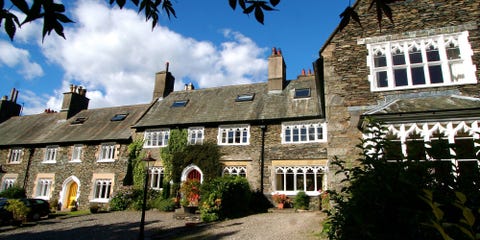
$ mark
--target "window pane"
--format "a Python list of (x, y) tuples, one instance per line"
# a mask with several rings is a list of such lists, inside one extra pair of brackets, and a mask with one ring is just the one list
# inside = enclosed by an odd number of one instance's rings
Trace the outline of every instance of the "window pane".
[(460, 59), (460, 49), (457, 47), (451, 46), (453, 47), (448, 47), (446, 50), (447, 54), (447, 58), (450, 60), (455, 59)]
[(456, 158), (459, 159), (476, 159), (475, 154), (474, 146), (474, 142), (473, 139), (469, 138), (464, 138), (466, 139), (455, 139), (455, 148)]
[(277, 173), (276, 176), (276, 190), (279, 191), (284, 191), (284, 175), (281, 173)]
[(406, 69), (396, 69), (394, 70), (395, 86), (404, 86), (408, 85), (407, 74)]
[(392, 140), (388, 142), (387, 143), (385, 147), (385, 158), (388, 160), (401, 160), (404, 158), (402, 152), (401, 146), (401, 142), (398, 140)]
[(296, 175), (297, 182), (296, 180), (296, 182), (297, 186), (296, 184), (296, 189), (294, 190), (301, 191), (305, 191), (304, 184), (304, 174), (301, 173), (301, 172)]
[(436, 138), (438, 139), (432, 139), (430, 144), (431, 148), (426, 150), (432, 158), (437, 160), (444, 159), (449, 159), (450, 157), (450, 151), (448, 141), (446, 138), (439, 138), (441, 139)]
[(294, 187), (294, 176), (293, 172), (289, 172), (291, 171), (287, 172), (286, 177), (286, 191), (291, 191), (295, 190)]
[(451, 76), (452, 81), (457, 82), (459, 82), (465, 78), (465, 76), (463, 66), (463, 62), (456, 61), (454, 62), (450, 62), (449, 65)]
[(386, 56), (380, 52), (378, 52), (376, 56), (375, 54), (374, 61), (374, 66), (377, 67), (383, 67), (387, 65), (386, 58)]
[(412, 81), (413, 85), (421, 85), (425, 84), (425, 77), (423, 67), (412, 67), (411, 70), (412, 77)]
[(376, 72), (376, 75), (377, 87), (388, 87), (387, 71), (381, 71), (380, 72)]
[(430, 82), (433, 83), (442, 83), (444, 82), (443, 78), (442, 69), (440, 65), (435, 65), (437, 66), (429, 66)]
[(315, 176), (313, 172), (314, 171), (308, 171), (306, 175), (306, 191), (315, 191)]
[(291, 131), (289, 127), (285, 128), (285, 140), (286, 142), (290, 142), (291, 140)]
[(397, 49), (397, 51), (396, 52), (392, 54), (393, 65), (404, 65), (406, 63), (404, 54)]
[(314, 126), (310, 126), (308, 129), (309, 133), (308, 137), (309, 139), (307, 140), (311, 141), (314, 141), (315, 139), (315, 128)]
[(293, 131), (293, 142), (298, 142), (299, 140), (299, 130), (298, 128), (294, 128)]
[(412, 139), (408, 139), (406, 143), (407, 147), (407, 158), (410, 160), (424, 160), (426, 159), (425, 150), (425, 145), (423, 140), (420, 135), (415, 135), (410, 138)]
[(301, 130), (300, 128), (301, 136), (301, 141), (307, 141), (307, 130), (305, 126), (302, 126)]
[(428, 62), (439, 61), (440, 59), (440, 57), (438, 49), (433, 46), (430, 46), (426, 51), (427, 56), (427, 60)]
[(411, 63), (422, 63), (422, 56), (420, 50), (414, 47), (414, 48), (410, 50), (409, 55), (410, 64)]

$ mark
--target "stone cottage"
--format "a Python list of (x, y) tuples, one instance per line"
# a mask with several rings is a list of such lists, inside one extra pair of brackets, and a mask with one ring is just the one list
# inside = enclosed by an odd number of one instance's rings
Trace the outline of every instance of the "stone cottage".
[[(44, 113), (25, 116), (18, 116), (17, 108), (3, 108), (4, 105), (9, 106), (15, 105), (16, 93), (9, 99), (2, 99), (2, 115), (12, 117), (0, 124), (0, 156), (5, 174), (2, 174), (2, 190), (16, 184), (26, 189), (28, 197), (38, 198), (58, 201), (63, 208), (70, 208), (73, 204), (77, 204), (81, 207), (87, 207), (92, 202), (104, 203), (109, 201), (111, 194), (121, 185), (126, 173), (128, 158), (127, 146), (132, 142), (132, 127), (150, 105), (139, 105), (93, 109), (88, 109), (89, 100), (86, 96), (86, 90), (72, 85), (70, 92), (65, 92), (61, 111), (57, 112), (47, 109)], [(8, 111), (14, 109), (13, 113)]]
[[(294, 195), (299, 191), (304, 191), (311, 196), (318, 196), (325, 189), (327, 160), (327, 125), (324, 119), (322, 100), (322, 85), (314, 74), (303, 74), (294, 80), (286, 80), (286, 66), (281, 51), (274, 48), (268, 60), (268, 82), (201, 89), (196, 89), (191, 85), (186, 85), (184, 91), (173, 91), (174, 78), (169, 70), (157, 73), (153, 98), (153, 105), (134, 127), (139, 138), (144, 139), (144, 147), (156, 160), (152, 172), (161, 176), (164, 170), (160, 154), (161, 149), (167, 144), (171, 129), (186, 129), (188, 133), (188, 144), (201, 144), (207, 141), (212, 141), (218, 144), (222, 153), (221, 162), (224, 174), (229, 174), (245, 176), (253, 189), (258, 189), (269, 195), (276, 193)], [(193, 164), (182, 170), (182, 181), (193, 177), (203, 182), (203, 173), (200, 167)], [(155, 188), (161, 188), (161, 182), (151, 185)], [(159, 176), (154, 179), (163, 178)]]
[[(385, 17), (379, 27), (375, 8), (368, 10), (371, 0), (358, 0), (353, 7), (359, 14), (361, 26), (353, 20), (342, 30), (337, 28), (320, 50), (319, 61), (323, 67), (322, 81), (325, 87), (325, 112), (328, 129), (327, 158), (331, 159), (335, 156), (353, 163), (360, 153), (354, 146), (362, 136), (360, 129), (364, 129), (366, 118), (372, 117), (383, 122), (389, 131), (388, 136), (395, 144), (387, 153), (387, 157), (392, 160), (414, 159), (427, 160), (440, 160), (438, 170), (442, 167), (442, 163), (455, 163), (455, 174), (467, 174), (471, 171), (479, 171), (474, 140), (479, 139), (480, 102), (478, 85), (480, 58), (480, 32), (478, 28), (480, 16), (480, 0), (452, 1), (421, 0), (415, 1), (393, 1), (389, 5), (393, 13), (393, 23)], [(448, 151), (454, 158), (443, 159), (437, 154), (428, 155), (424, 149), (441, 142), (453, 144), (454, 148), (434, 149), (438, 153)], [(331, 174), (330, 183), (338, 183)], [(419, 151), (413, 151), (416, 147)]]

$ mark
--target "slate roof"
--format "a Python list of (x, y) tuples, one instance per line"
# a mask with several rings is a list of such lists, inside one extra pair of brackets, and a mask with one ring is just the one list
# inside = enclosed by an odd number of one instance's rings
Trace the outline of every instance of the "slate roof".
[[(83, 110), (69, 119), (65, 120), (63, 113), (45, 113), (33, 115), (13, 117), (6, 121), (0, 124), (0, 146), (43, 144), (55, 144), (94, 141), (116, 141), (127, 140), (131, 138), (132, 132), (131, 126), (135, 124), (148, 108), (150, 104), (137, 105)], [(128, 114), (126, 118), (122, 121), (110, 121), (115, 115), (124, 113)], [(86, 121), (81, 124), (71, 124), (75, 119), (85, 117)]]
[[(309, 77), (302, 77), (296, 80), (287, 81), (287, 85), (281, 93), (268, 93), (268, 88), (267, 83), (260, 83), (219, 87), (187, 91), (178, 91), (170, 93), (167, 97), (154, 103), (152, 107), (138, 123), (133, 127), (142, 128), (175, 125), (181, 125), (210, 124), (208, 123), (223, 124), (269, 120), (279, 120), (303, 118), (317, 118), (323, 116), (320, 103), (319, 90), (315, 83), (314, 76)], [(311, 88), (311, 98), (294, 99), (294, 90), (303, 88)], [(236, 102), (236, 96), (249, 93), (255, 94), (252, 101)], [(173, 102), (188, 99), (188, 103), (183, 107), (172, 107)]]
[(394, 99), (378, 106), (375, 108), (362, 114), (359, 120), (358, 127), (363, 128), (365, 124), (364, 119), (369, 116), (386, 123), (417, 122), (440, 121), (450, 121), (459, 120), (478, 119), (480, 116), (480, 99), (471, 97), (467, 97), (456, 95), (440, 96), (428, 96), (409, 98)]

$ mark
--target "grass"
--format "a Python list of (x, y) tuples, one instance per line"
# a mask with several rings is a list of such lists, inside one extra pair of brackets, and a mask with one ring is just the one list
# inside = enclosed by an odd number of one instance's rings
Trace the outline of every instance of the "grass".
[(58, 212), (50, 214), (50, 216), (54, 218), (59, 217), (66, 217), (81, 216), (91, 214), (89, 210), (80, 210), (78, 211), (66, 211)]

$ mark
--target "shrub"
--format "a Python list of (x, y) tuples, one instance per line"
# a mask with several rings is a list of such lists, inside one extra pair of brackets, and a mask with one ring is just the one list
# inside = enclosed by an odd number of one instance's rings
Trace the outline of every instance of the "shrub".
[(153, 207), (159, 210), (160, 211), (167, 212), (171, 212), (175, 211), (176, 205), (173, 199), (171, 198), (166, 199), (158, 198), (157, 199), (153, 201)]
[(271, 203), (265, 195), (259, 190), (255, 190), (257, 191), (253, 191), (251, 195), (250, 205), (249, 209), (255, 213), (264, 213), (268, 211), (268, 209), (272, 207), (272, 205)]
[(202, 203), (200, 206), (200, 210), (201, 216), (204, 221), (240, 217), (249, 213), (249, 205), (251, 197), (251, 191), (248, 182), (245, 178), (236, 176), (226, 176), (224, 177), (216, 178), (209, 182), (202, 185), (201, 191)]
[(10, 199), (9, 198), (8, 203), (5, 207), (6, 210), (12, 213), (14, 220), (21, 221), (25, 221), (30, 210), (21, 200), (17, 199)]
[(110, 201), (110, 210), (115, 211), (122, 211), (128, 209), (131, 204), (132, 204), (135, 193), (134, 187), (130, 186), (125, 186), (127, 187), (122, 187), (115, 193)]
[(2, 197), (12, 199), (26, 198), (26, 194), (25, 189), (22, 188), (17, 186), (13, 186), (1, 192), (0, 193), (0, 197)]
[(200, 193), (200, 183), (199, 181), (194, 179), (192, 180), (188, 180), (182, 183), (180, 190), (182, 197), (181, 204), (186, 207), (187, 206), (197, 206), (199, 205)]
[(298, 192), (294, 199), (294, 208), (297, 209), (305, 210), (309, 208), (309, 204), (310, 200), (309, 196), (303, 191), (299, 191), (301, 192)]
[(89, 208), (91, 213), (96, 214), (94, 213), (98, 213), (101, 207), (100, 204), (96, 203), (92, 203)]

